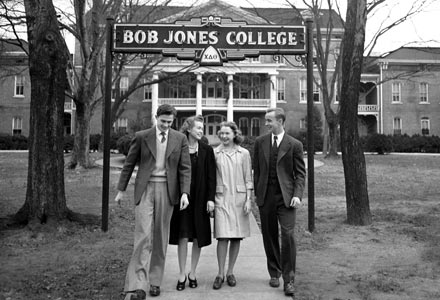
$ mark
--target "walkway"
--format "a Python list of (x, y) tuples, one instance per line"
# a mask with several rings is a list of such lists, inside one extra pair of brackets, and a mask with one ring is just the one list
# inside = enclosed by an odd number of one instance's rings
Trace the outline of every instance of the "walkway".
[[(237, 281), (237, 287), (229, 287), (226, 282), (220, 290), (213, 290), (212, 285), (218, 270), (216, 254), (216, 249), (217, 241), (213, 239), (213, 243), (209, 246), (203, 248), (199, 263), (197, 272), (198, 288), (192, 289), (186, 286), (185, 290), (181, 291), (176, 290), (177, 279), (179, 271), (177, 253), (177, 246), (173, 245), (169, 245), (167, 253), (165, 271), (160, 298), (170, 300), (218, 300), (236, 299), (245, 300), (266, 300), (289, 299), (284, 295), (282, 279), (279, 288), (273, 288), (268, 285), (269, 277), (266, 266), (266, 259), (263, 245), (262, 236), (257, 223), (253, 215), (251, 213), (251, 237), (244, 239), (241, 243), (241, 247), (238, 259), (235, 268), (235, 274)], [(112, 157), (110, 163), (112, 167), (121, 168), (125, 157), (121, 156), (117, 157)], [(190, 243), (188, 249), (187, 268), (189, 269), (191, 258), (190, 256), (192, 244)], [(323, 164), (315, 160), (315, 168)], [(102, 166), (102, 159), (96, 163)]]

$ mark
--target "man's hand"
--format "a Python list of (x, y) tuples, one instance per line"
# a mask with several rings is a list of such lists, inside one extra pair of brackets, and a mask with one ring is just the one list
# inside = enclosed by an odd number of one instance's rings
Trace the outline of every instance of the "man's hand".
[(127, 196), (125, 191), (118, 191), (118, 192), (115, 198), (115, 202), (119, 203), (117, 204), (120, 205), (121, 205), (121, 201), (124, 201), (125, 200)]
[(292, 197), (290, 204), (290, 207), (297, 208), (299, 208), (300, 204), (301, 206), (301, 201), (299, 197)]
[(182, 210), (186, 209), (186, 208), (189, 204), (188, 195), (185, 193), (183, 193), (180, 200), (180, 210)]

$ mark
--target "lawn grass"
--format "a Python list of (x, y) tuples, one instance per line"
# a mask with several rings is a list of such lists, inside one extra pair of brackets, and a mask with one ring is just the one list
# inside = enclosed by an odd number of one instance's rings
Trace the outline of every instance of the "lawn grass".
[[(297, 227), (300, 253), (313, 253), (315, 257), (324, 259), (330, 255), (329, 249), (337, 245), (347, 244), (344, 249), (354, 251), (351, 247), (364, 237), (369, 237), (363, 244), (374, 249), (387, 241), (400, 246), (401, 240), (413, 241), (415, 247), (422, 249), (421, 257), (423, 265), (414, 265), (410, 260), (407, 266), (385, 265), (361, 272), (355, 268), (346, 274), (338, 273), (336, 277), (340, 288), (344, 282), (359, 295), (360, 299), (382, 299), (373, 296), (377, 293), (385, 293), (397, 295), (408, 293), (409, 280), (420, 278), (416, 285), (440, 281), (440, 209), (439, 202), (440, 156), (366, 155), (369, 195), (373, 224), (362, 228), (345, 225), (344, 174), (341, 159), (327, 160), (317, 154), (315, 158), (324, 162), (323, 166), (316, 168), (315, 173), (316, 231), (311, 235), (306, 232), (307, 209), (301, 210), (298, 215)], [(36, 232), (28, 228), (16, 229), (0, 228), (0, 247), (2, 271), (0, 275), (0, 299), (120, 299), (126, 267), (132, 248), (132, 237), (134, 218), (131, 201), (118, 206), (113, 200), (119, 173), (112, 168), (110, 175), (110, 208), (109, 231), (104, 234), (97, 225), (83, 226), (76, 224), (62, 224), (56, 228), (46, 229)], [(68, 207), (77, 212), (94, 214), (99, 221), (101, 212), (102, 169), (97, 167), (86, 170), (65, 170), (65, 188)], [(0, 171), (2, 175), (0, 182), (0, 219), (16, 212), (25, 201), (27, 170), (27, 153), (10, 153), (0, 152)], [(440, 292), (430, 291), (414, 291), (409, 299), (434, 299), (440, 296)], [(348, 270), (353, 263), (341, 256), (338, 266)], [(313, 284), (314, 273), (310, 272), (309, 279)], [(101, 158), (101, 153), (94, 153), (94, 158)], [(257, 209), (254, 205), (254, 211), (258, 217)], [(130, 185), (129, 194), (134, 189)]]

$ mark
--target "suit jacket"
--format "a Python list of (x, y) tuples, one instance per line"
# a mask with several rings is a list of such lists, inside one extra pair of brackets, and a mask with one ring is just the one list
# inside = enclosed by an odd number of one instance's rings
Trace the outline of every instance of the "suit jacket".
[[(139, 163), (139, 166), (135, 182), (134, 193), (134, 199), (135, 205), (139, 204), (141, 197), (147, 186), (156, 162), (156, 126), (149, 129), (137, 132), (131, 142), (129, 151), (122, 170), (117, 188), (121, 191), (125, 191), (136, 164)], [(169, 129), (165, 159), (165, 166), (167, 174), (167, 185), (169, 198), (172, 205), (176, 205), (179, 201), (180, 197), (182, 193), (190, 194), (191, 167), (188, 143), (185, 135), (173, 129)]]
[[(276, 167), (278, 180), (280, 185), (285, 205), (289, 208), (291, 199), (295, 196), (301, 198), (303, 194), (305, 183), (305, 177), (306, 171), (303, 156), (303, 146), (301, 142), (285, 133), (283, 139), (280, 143)], [(268, 182), (269, 172), (269, 159), (271, 147), (271, 132), (256, 139), (254, 147), (254, 180), (255, 194), (257, 198), (257, 205), (262, 206), (265, 200)]]

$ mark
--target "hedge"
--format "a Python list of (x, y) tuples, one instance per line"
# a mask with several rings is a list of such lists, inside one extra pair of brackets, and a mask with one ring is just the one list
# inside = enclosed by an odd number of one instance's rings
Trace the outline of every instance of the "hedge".
[(0, 134), (0, 150), (27, 150), (28, 148), (28, 138), (24, 136), (20, 135), (14, 135)]
[[(415, 135), (411, 136), (405, 135), (393, 135), (373, 134), (361, 137), (360, 144), (364, 151), (382, 154), (391, 152), (422, 153), (440, 153), (440, 136), (431, 136)], [(0, 150), (28, 150), (28, 138), (20, 135), (14, 135), (0, 134)], [(129, 145), (132, 137), (129, 135), (124, 135), (113, 133), (111, 137), (110, 146), (111, 149), (116, 149), (125, 155), (128, 151)], [(90, 151), (96, 151), (100, 150), (101, 134), (92, 134), (90, 137)], [(67, 153), (73, 149), (74, 135), (68, 135), (64, 137), (64, 149)], [(242, 146), (249, 150), (252, 156), (255, 137), (245, 137)], [(322, 151), (322, 136), (315, 136), (315, 151)], [(306, 149), (307, 143), (306, 134), (302, 132), (294, 136), (304, 144), (304, 149)]]
[(379, 154), (383, 154), (391, 152), (420, 153), (440, 153), (440, 137), (436, 136), (423, 136), (418, 134), (411, 136), (405, 134), (403, 135), (393, 135), (373, 134), (361, 138), (361, 144), (365, 152), (374, 152)]

